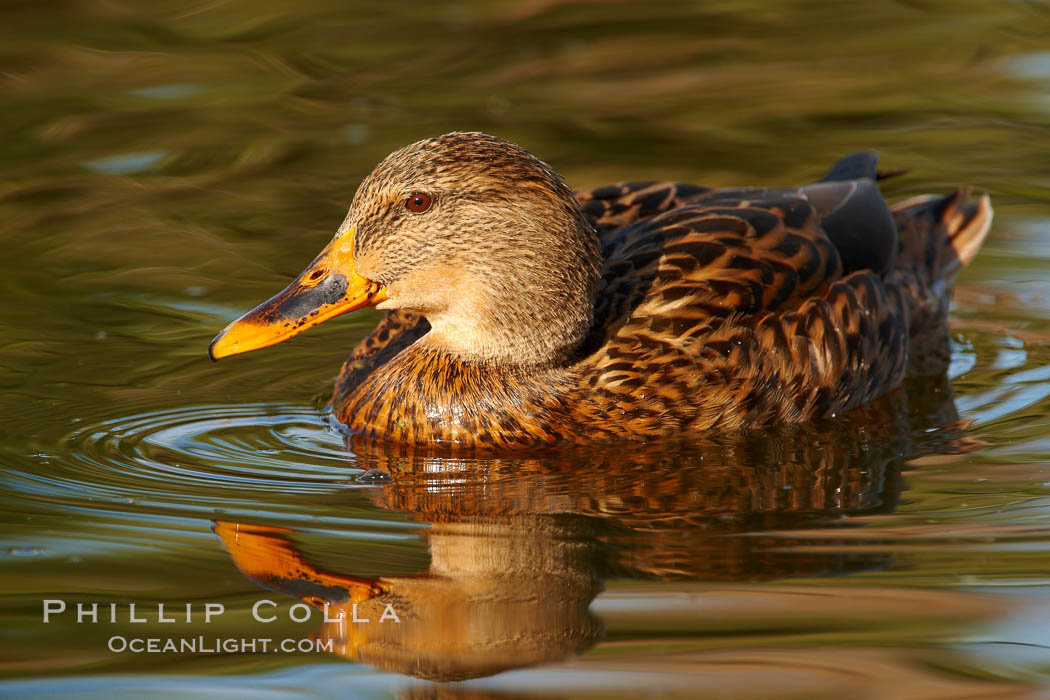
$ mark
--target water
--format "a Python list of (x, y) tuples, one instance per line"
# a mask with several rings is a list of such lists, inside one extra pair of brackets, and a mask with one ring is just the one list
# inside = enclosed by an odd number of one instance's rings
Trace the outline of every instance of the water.
[[(4, 697), (186, 695), (481, 697), (954, 697), (1046, 696), (1050, 687), (1050, 137), (1050, 7), (1040, 3), (455, 3), (150, 3), (90, 1), (0, 8), (0, 149), (5, 167), (0, 184), (0, 504), (0, 670)], [(367, 312), (338, 319), (276, 348), (211, 365), (206, 344), (227, 322), (285, 285), (331, 236), (360, 178), (387, 152), (412, 140), (455, 129), (481, 129), (521, 142), (582, 188), (625, 179), (677, 179), (715, 185), (796, 184), (816, 178), (841, 153), (871, 147), (909, 175), (885, 183), (890, 200), (967, 183), (990, 192), (998, 214), (990, 241), (960, 281), (953, 310), (953, 361), (947, 376), (922, 379), (855, 415), (821, 424), (752, 434), (479, 460), (348, 445), (328, 421), (324, 403), (341, 360), (378, 318)], [(112, 638), (315, 639), (331, 651), (113, 652)], [(371, 622), (294, 621), (303, 599)], [(99, 623), (75, 623), (77, 603), (99, 603)], [(383, 600), (394, 600), (402, 623), (379, 623)], [(42, 623), (46, 599), (66, 601), (69, 610)], [(226, 612), (205, 623), (207, 605), (224, 604)]]

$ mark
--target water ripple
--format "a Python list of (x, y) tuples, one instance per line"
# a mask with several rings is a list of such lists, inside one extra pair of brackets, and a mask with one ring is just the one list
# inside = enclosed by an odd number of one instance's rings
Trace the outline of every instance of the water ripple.
[(47, 468), (8, 472), (8, 477), (22, 481), (15, 486), (24, 493), (42, 498), (134, 503), (144, 499), (218, 506), (237, 500), (257, 497), (259, 492), (294, 495), (326, 493), (351, 484), (359, 471), (338, 434), (329, 428), (323, 411), (292, 404), (257, 403), (233, 405), (213, 404), (142, 413), (81, 428), (67, 435), (51, 452), (30, 455)]

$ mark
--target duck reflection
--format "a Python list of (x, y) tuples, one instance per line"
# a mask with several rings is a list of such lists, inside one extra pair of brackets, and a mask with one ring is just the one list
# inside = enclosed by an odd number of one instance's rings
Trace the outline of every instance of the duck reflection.
[[(460, 680), (561, 659), (588, 648), (600, 638), (603, 624), (588, 609), (606, 579), (755, 580), (805, 575), (838, 575), (885, 566), (889, 555), (829, 547), (792, 551), (803, 537), (777, 533), (827, 525), (840, 516), (893, 511), (898, 500), (901, 463), (914, 456), (965, 449), (970, 441), (958, 419), (946, 376), (910, 381), (903, 389), (836, 420), (757, 434), (711, 436), (654, 444), (627, 444), (514, 458), (466, 458), (381, 445), (350, 445), (362, 467), (381, 470), (393, 477), (370, 492), (375, 504), (423, 522), (431, 560), (428, 569), (413, 575), (364, 578), (332, 572), (304, 558), (287, 528), (221, 521), (214, 528), (241, 572), (257, 582), (328, 612), (320, 637), (333, 641), (336, 653), (382, 668), (432, 680)], [(391, 607), (401, 622), (389, 621)]]

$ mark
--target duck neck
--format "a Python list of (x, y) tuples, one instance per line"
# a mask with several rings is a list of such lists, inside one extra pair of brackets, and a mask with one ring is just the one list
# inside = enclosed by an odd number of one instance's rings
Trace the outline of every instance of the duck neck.
[(589, 332), (593, 323), (595, 299), (601, 278), (601, 259), (597, 236), (577, 208), (563, 213), (562, 223), (547, 230), (524, 232), (506, 244), (498, 265), (483, 257), (460, 261), (464, 283), (456, 285), (467, 292), (438, 310), (424, 313), (432, 329), (421, 341), (427, 348), (446, 353), (460, 361), (497, 367), (549, 368), (569, 363)]

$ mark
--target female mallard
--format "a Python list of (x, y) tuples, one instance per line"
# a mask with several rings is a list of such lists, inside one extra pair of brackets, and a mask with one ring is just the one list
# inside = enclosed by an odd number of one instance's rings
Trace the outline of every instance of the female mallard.
[(505, 447), (615, 439), (645, 439), (716, 428), (754, 427), (839, 414), (894, 389), (907, 372), (924, 373), (943, 364), (947, 356), (947, 312), (954, 276), (976, 253), (989, 227), (992, 212), (987, 196), (968, 204), (965, 190), (887, 205), (876, 185), (875, 156), (859, 153), (841, 160), (820, 182), (800, 188), (715, 190), (686, 184), (634, 182), (574, 194), (551, 167), (513, 143), (481, 133), (454, 133), (414, 143), (390, 155), (363, 181), (335, 238), (289, 287), (231, 324), (210, 345), (213, 360), (278, 343), (334, 316), (367, 306), (390, 310), (380, 325), (351, 354), (336, 383), (332, 410), (354, 434), (407, 443)]

